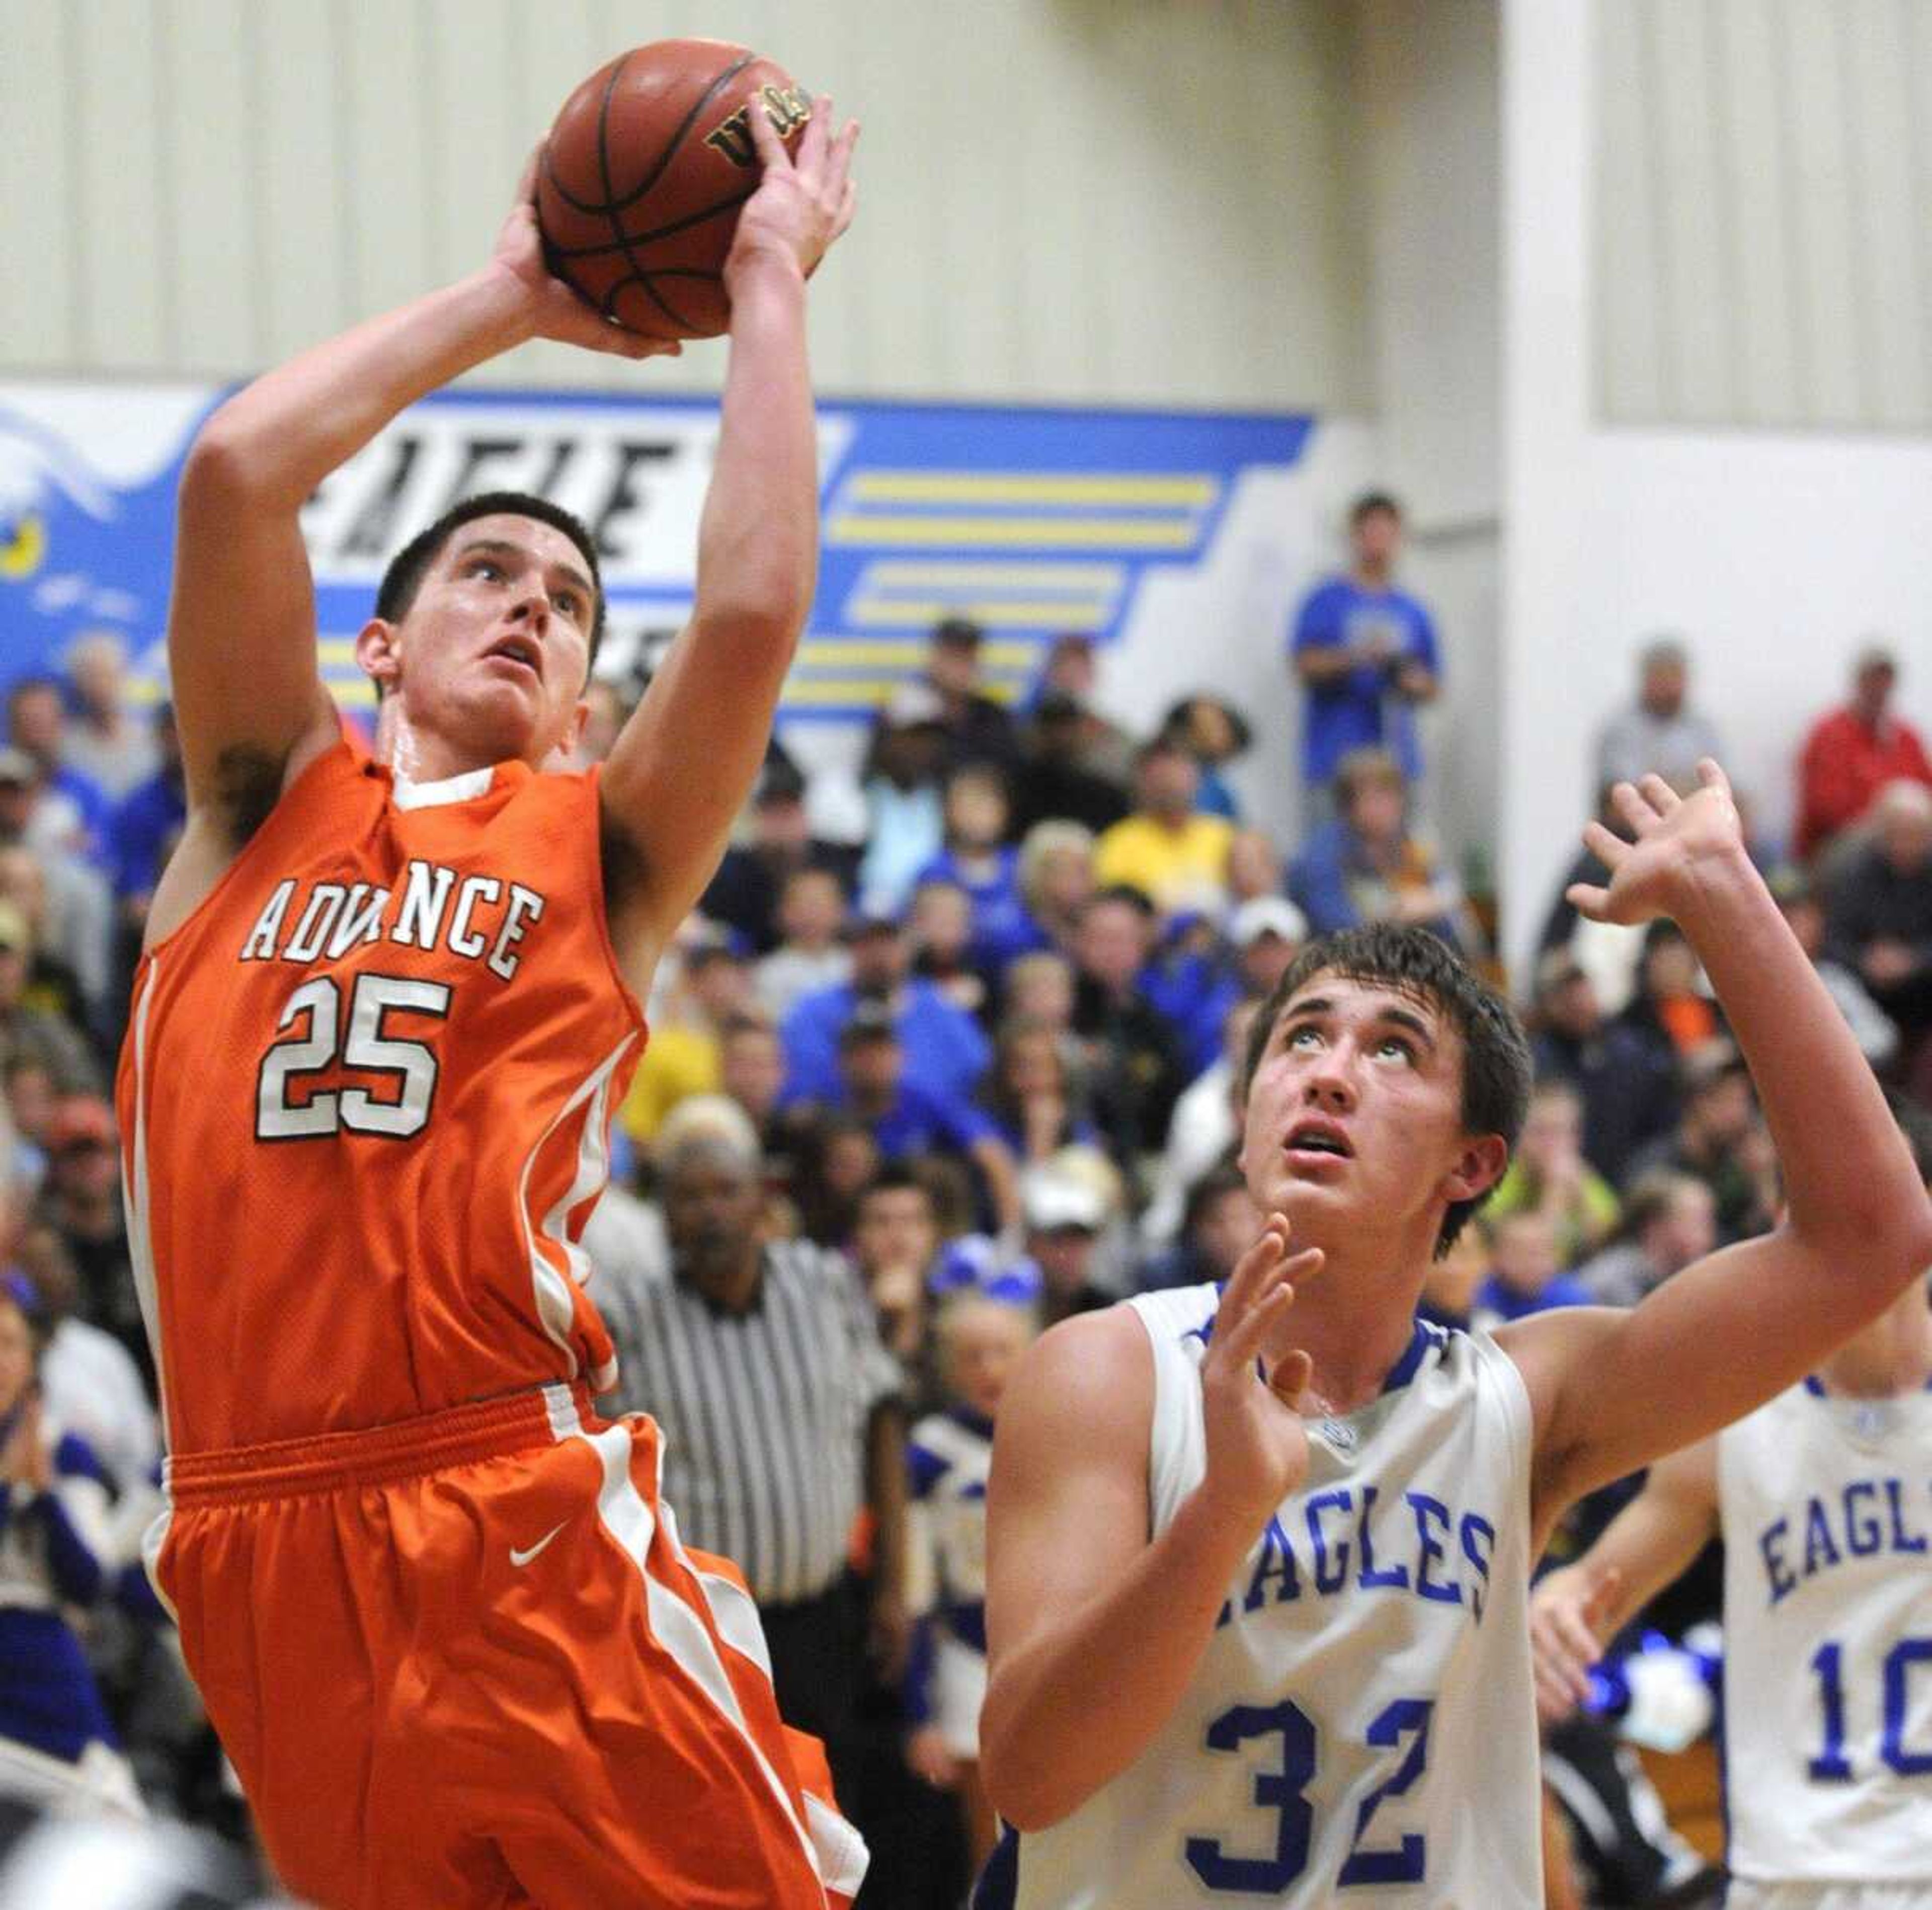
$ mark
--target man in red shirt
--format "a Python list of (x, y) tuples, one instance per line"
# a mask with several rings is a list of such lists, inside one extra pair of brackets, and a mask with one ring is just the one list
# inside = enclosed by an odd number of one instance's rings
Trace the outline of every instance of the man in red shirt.
[(1822, 716), (1810, 732), (1800, 755), (1798, 815), (1794, 847), (1800, 859), (1808, 860), (1833, 836), (1863, 815), (1880, 788), (1892, 779), (1909, 779), (1932, 785), (1932, 763), (1916, 729), (1890, 713), (1889, 706), (1897, 679), (1897, 662), (1888, 650), (1873, 645), (1862, 651), (1854, 665), (1852, 693), (1849, 704)]

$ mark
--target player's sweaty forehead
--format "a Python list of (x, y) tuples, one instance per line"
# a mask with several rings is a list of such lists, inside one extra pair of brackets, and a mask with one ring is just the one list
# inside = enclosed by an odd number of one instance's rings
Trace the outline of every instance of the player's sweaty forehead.
[(563, 575), (593, 602), (599, 594), (574, 540), (555, 526), (537, 519), (506, 513), (470, 519), (453, 530), (442, 551), (440, 568), (452, 574), (470, 557), (481, 551), (507, 560), (521, 558)]
[(1277, 1047), (1282, 1033), (1300, 1020), (1334, 1016), (1368, 1023), (1392, 1023), (1409, 1028), (1438, 1049), (1455, 1038), (1457, 1032), (1454, 1023), (1432, 993), (1406, 982), (1379, 976), (1358, 976), (1341, 970), (1324, 969), (1309, 977), (1282, 1006), (1270, 1032), (1270, 1047)]

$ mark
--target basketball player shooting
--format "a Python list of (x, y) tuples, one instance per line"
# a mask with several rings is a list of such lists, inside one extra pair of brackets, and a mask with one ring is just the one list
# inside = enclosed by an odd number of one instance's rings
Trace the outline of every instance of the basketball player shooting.
[(1220, 1295), (1212, 1286), (1153, 1295), (1058, 1326), (1030, 1352), (1002, 1407), (989, 1488), (989, 1688), (981, 1737), (988, 1791), (1010, 1828), (979, 1886), (979, 1905), (1145, 1910), (1220, 1904), (1540, 1905), (1537, 1724), (1526, 1609), (1529, 1569), (1559, 1511), (1584, 1492), (1711, 1433), (1798, 1380), (1829, 1350), (1894, 1304), (1932, 1259), (1932, 1206), (1870, 1069), (1746, 855), (1728, 785), (1709, 762), (1688, 799), (1652, 777), (1616, 791), (1632, 842), (1592, 824), (1587, 839), (1612, 872), (1608, 885), (1570, 892), (1592, 919), (1630, 924), (1672, 916), (1702, 958), (1752, 1069), (1784, 1173), (1790, 1212), (1778, 1232), (1714, 1254), (1627, 1313), (1591, 1308), (1545, 1313), (1489, 1335), (1443, 1332), (1414, 1318), (1424, 1271), (1504, 1172), (1530, 1086), (1527, 1044), (1509, 1008), (1426, 932), (1382, 927), (1349, 932), (1304, 950), (1258, 1017), (1250, 1050), (1242, 1167), (1268, 1223)]
[(545, 272), (526, 181), (484, 269), (302, 355), (224, 403), (202, 429), (182, 478), (168, 644), (190, 812), (154, 903), (118, 1086), (136, 1264), (163, 1380), (172, 1509), (149, 1539), (150, 1566), (274, 1864), (292, 1890), (332, 1910), (544, 1905), (821, 1906), (856, 1890), (863, 1846), (802, 1779), (823, 1766), (778, 1723), (757, 1614), (730, 1566), (685, 1549), (657, 1493), (657, 1431), (646, 1419), (604, 1425), (589, 1404), (615, 1371), (575, 1240), (604, 1182), (607, 1126), (645, 1038), (640, 1011), (660, 951), (707, 881), (756, 769), (814, 581), (818, 503), (804, 281), (851, 218), (853, 125), (834, 137), (820, 98), (793, 161), (760, 111), (750, 120), (763, 168), (725, 263), (731, 345), (691, 620), (599, 773), (558, 773), (586, 719), (583, 692), (604, 617), (595, 548), (580, 524), (541, 500), (498, 494), (458, 506), (398, 557), (356, 648), (381, 698), (373, 760), (349, 740), (320, 680), (313, 589), (297, 517), (304, 499), (410, 402), (508, 349), (538, 337), (638, 358), (664, 349), (609, 325)]

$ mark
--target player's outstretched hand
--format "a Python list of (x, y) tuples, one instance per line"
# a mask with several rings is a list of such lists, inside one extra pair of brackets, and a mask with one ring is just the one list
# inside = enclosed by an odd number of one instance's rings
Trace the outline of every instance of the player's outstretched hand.
[(728, 288), (740, 272), (773, 256), (794, 263), (808, 276), (851, 221), (856, 203), (856, 186), (850, 175), (850, 159), (860, 130), (856, 121), (848, 121), (834, 138), (830, 131), (832, 101), (828, 96), (815, 98), (794, 161), (779, 137), (761, 102), (754, 102), (748, 115), (763, 170), (760, 184), (740, 212), (734, 241), (723, 269)]
[(1310, 1357), (1294, 1347), (1290, 1314), (1297, 1283), (1318, 1273), (1324, 1258), (1319, 1248), (1291, 1254), (1289, 1222), (1279, 1212), (1270, 1217), (1258, 1239), (1243, 1255), (1222, 1293), (1202, 1371), (1206, 1458), (1202, 1493), (1216, 1508), (1246, 1531), (1256, 1531), (1306, 1476), (1309, 1454), (1304, 1422), (1292, 1403), (1308, 1386), (1312, 1374)]
[(1565, 1567), (1547, 1575), (1533, 1589), (1530, 1608), (1530, 1628), (1538, 1717), (1546, 1726), (1562, 1722), (1588, 1695), (1590, 1671), (1604, 1655), (1599, 1629), (1611, 1609), (1621, 1583), (1621, 1574), (1613, 1566)]
[(536, 182), (543, 149), (541, 144), (532, 152), (520, 181), (514, 201), (498, 232), (491, 263), (514, 281), (523, 295), (532, 336), (633, 359), (679, 355), (682, 348), (679, 342), (644, 337), (606, 319), (551, 273), (545, 263), (536, 208)]
[(1597, 820), (1586, 825), (1582, 839), (1612, 872), (1609, 886), (1573, 884), (1566, 897), (1582, 913), (1594, 921), (1637, 925), (1660, 916), (1676, 916), (1694, 901), (1702, 878), (1744, 857), (1742, 828), (1729, 782), (1717, 763), (1706, 758), (1699, 764), (1700, 787), (1688, 797), (1682, 797), (1659, 776), (1647, 774), (1637, 783), (1616, 785), (1612, 800), (1635, 838), (1627, 842)]

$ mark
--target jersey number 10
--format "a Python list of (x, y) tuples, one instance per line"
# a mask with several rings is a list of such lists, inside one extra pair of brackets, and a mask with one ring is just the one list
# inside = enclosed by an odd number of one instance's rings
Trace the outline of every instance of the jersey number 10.
[[(438, 1073), (437, 1056), (423, 1041), (394, 1038), (388, 1032), (388, 1017), (404, 1014), (446, 1020), (452, 991), (448, 984), (364, 972), (353, 984), (346, 1041), (342, 1037), (341, 992), (334, 979), (317, 977), (296, 989), (285, 1005), (278, 1025), (284, 1032), (305, 1020), (306, 1032), (270, 1046), (259, 1071), (255, 1131), (258, 1140), (272, 1141), (329, 1136), (340, 1131), (404, 1139), (420, 1132), (429, 1119)], [(290, 1092), (303, 1077), (319, 1075), (337, 1065), (394, 1083), (395, 1093), (380, 1098), (367, 1087), (316, 1088), (298, 1102)]]

